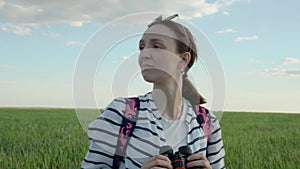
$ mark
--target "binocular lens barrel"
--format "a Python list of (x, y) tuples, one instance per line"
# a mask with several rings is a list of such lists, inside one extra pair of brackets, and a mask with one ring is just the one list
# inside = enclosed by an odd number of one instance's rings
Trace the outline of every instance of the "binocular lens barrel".
[(172, 147), (170, 146), (163, 146), (162, 148), (161, 146), (159, 153), (166, 156), (171, 160), (173, 168), (176, 169), (185, 169), (186, 167), (186, 161), (188, 156), (192, 154), (192, 151), (190, 147), (188, 146), (181, 146), (177, 152), (173, 153)]

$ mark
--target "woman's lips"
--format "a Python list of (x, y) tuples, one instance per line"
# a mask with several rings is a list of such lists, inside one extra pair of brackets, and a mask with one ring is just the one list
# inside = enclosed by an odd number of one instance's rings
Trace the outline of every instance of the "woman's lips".
[(148, 64), (143, 64), (142, 66), (142, 70), (146, 69), (150, 69), (154, 67), (153, 66)]

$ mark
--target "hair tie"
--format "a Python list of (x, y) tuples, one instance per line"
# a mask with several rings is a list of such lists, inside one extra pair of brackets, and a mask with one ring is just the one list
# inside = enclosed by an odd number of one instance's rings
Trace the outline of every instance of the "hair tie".
[(174, 14), (170, 16), (164, 19), (164, 20), (169, 21), (176, 17), (180, 17), (179, 16), (178, 14)]
[[(178, 14), (174, 14), (170, 16), (165, 18), (164, 20), (162, 17), (162, 15), (161, 15), (154, 20), (154, 22), (156, 22), (169, 21), (176, 17), (180, 17), (179, 16)], [(150, 27), (154, 24), (152, 23), (147, 26)]]

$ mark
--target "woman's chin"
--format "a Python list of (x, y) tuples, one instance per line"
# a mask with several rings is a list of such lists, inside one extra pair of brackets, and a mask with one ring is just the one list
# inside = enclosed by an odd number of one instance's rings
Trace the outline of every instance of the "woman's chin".
[(152, 83), (158, 82), (162, 77), (163, 75), (162, 71), (155, 69), (146, 69), (142, 71), (142, 74), (145, 81)]
[(156, 79), (152, 77), (147, 76), (143, 76), (144, 80), (147, 82), (151, 83), (155, 83), (156, 81)]

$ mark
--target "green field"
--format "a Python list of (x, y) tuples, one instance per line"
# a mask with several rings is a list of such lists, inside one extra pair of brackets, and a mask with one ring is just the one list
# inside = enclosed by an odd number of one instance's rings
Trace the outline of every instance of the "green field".
[[(23, 109), (15, 108), (0, 108), (0, 128), (1, 132), (0, 145), (0, 169), (13, 168), (24, 168), (28, 169), (45, 168), (55, 168), (59, 169), (66, 168), (80, 168), (81, 161), (85, 155), (89, 146), (87, 136), (81, 127), (77, 119), (75, 111), (71, 109), (31, 109), (27, 108)], [(280, 114), (229, 112), (225, 112), (222, 117), (221, 124), (223, 131), (223, 139), (225, 144), (226, 156), (226, 164), (227, 168), (240, 169), (266, 168), (273, 169), (279, 168), (292, 169), (299, 168), (300, 162), (300, 114)]]

